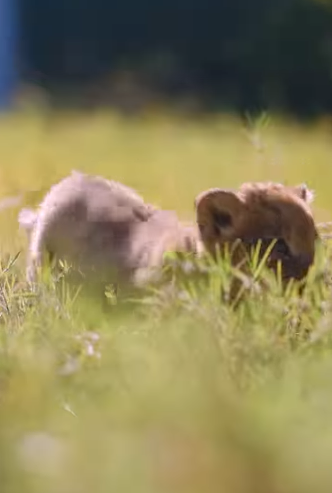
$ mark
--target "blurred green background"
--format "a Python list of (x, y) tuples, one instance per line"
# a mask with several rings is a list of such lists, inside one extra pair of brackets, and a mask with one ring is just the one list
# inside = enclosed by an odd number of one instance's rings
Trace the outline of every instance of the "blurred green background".
[[(331, 263), (328, 243), (320, 247), (303, 298), (290, 291), (283, 296), (277, 284), (269, 278), (270, 291), (263, 293), (258, 289), (235, 311), (219, 301), (218, 290), (222, 270), (213, 270), (207, 287), (188, 284), (179, 287), (178, 297), (170, 297), (162, 290), (152, 293), (137, 304), (111, 305), (104, 312), (96, 301), (79, 296), (47, 279), (34, 295), (25, 284), (26, 237), (18, 228), (18, 206), (0, 211), (0, 493), (221, 493), (330, 493), (332, 489)], [(18, 4), (20, 19), (18, 57), (19, 84), (15, 96), (15, 108), (0, 116), (0, 198), (22, 195), (22, 205), (36, 206), (51, 185), (75, 169), (115, 179), (135, 188), (146, 200), (164, 208), (175, 209), (183, 219), (194, 219), (194, 197), (208, 187), (238, 187), (243, 181), (272, 180), (293, 185), (304, 182), (315, 192), (314, 213), (318, 222), (332, 219), (332, 90), (332, 3), (318, 0), (192, 0), (95, 2), (29, 0)]]
[(331, 84), (332, 54), (331, 34), (332, 8), (330, 0), (218, 0), (163, 0), (153, 3), (147, 0), (124, 0), (116, 3), (97, 0), (90, 2), (56, 0), (26, 0), (18, 3), (20, 18), (20, 72), (23, 80), (44, 88), (55, 105), (83, 105), (87, 107), (109, 104), (131, 112), (162, 100), (170, 104), (176, 102), (192, 109), (228, 109), (242, 112), (281, 109), (293, 112), (300, 116), (312, 116), (332, 110)]

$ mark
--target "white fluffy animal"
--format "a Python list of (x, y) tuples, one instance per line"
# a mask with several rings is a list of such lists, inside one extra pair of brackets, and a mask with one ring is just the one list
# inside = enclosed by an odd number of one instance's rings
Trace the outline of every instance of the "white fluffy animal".
[(33, 284), (37, 279), (37, 273), (42, 264), (45, 252), (68, 261), (73, 267), (77, 267), (84, 274), (101, 282), (124, 281), (139, 285), (152, 276), (153, 267), (160, 265), (166, 248), (184, 250), (191, 248), (191, 238), (188, 238), (190, 229), (181, 226), (174, 212), (160, 210), (147, 203), (132, 189), (118, 182), (110, 181), (98, 176), (91, 176), (74, 170), (70, 175), (51, 188), (37, 210), (22, 209), (19, 214), (19, 224), (26, 230), (29, 240), (29, 248), (27, 266), (27, 281)]

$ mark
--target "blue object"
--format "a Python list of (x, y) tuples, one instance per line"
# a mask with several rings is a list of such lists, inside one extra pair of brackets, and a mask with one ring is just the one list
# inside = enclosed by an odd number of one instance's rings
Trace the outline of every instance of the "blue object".
[(17, 54), (18, 42), (18, 23), (15, 0), (0, 0), (0, 110), (7, 109), (11, 106), (18, 81)]

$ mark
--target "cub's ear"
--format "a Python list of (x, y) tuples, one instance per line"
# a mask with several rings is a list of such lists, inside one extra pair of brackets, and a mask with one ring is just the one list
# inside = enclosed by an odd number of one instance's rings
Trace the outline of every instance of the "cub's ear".
[(315, 198), (314, 191), (309, 189), (305, 183), (304, 183), (294, 187), (294, 192), (303, 200), (307, 203), (309, 204), (313, 202), (314, 198)]
[(244, 201), (234, 191), (215, 188), (201, 193), (195, 198), (196, 218), (202, 239), (204, 243), (219, 242), (235, 239), (238, 228), (238, 224), (242, 221), (246, 211)]

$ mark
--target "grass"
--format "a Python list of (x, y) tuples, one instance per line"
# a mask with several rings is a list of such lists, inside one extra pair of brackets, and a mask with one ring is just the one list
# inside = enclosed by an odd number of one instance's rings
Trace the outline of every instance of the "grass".
[[(257, 288), (236, 312), (218, 300), (220, 278), (226, 287), (231, 273), (221, 264), (212, 269), (207, 287), (183, 281), (174, 299), (162, 292), (152, 293), (143, 304), (123, 310), (115, 304), (104, 314), (95, 303), (56, 289), (52, 281), (46, 282), (35, 296), (24, 286), (25, 237), (17, 231), (16, 209), (1, 212), (0, 337), (0, 493), (86, 493), (90, 492), (145, 493), (300, 493), (331, 492), (332, 413), (332, 310), (329, 280), (329, 251), (321, 247), (302, 299), (292, 290), (282, 297), (277, 282), (268, 276), (270, 291), (264, 294)], [(0, 196), (26, 192), (26, 203), (36, 203), (46, 188), (74, 168), (121, 180), (134, 187), (150, 201), (177, 210), (184, 218), (193, 218), (193, 199), (197, 193), (211, 186), (236, 186), (244, 180), (280, 180), (295, 184), (305, 181), (316, 191), (315, 210), (317, 220), (330, 220), (332, 214), (331, 123), (327, 120), (308, 127), (276, 117), (256, 121), (247, 126), (228, 115), (192, 122), (179, 117), (155, 115), (128, 121), (102, 111), (86, 116), (73, 113), (54, 115), (32, 111), (2, 117), (0, 156)]]

